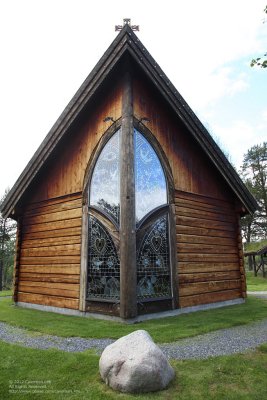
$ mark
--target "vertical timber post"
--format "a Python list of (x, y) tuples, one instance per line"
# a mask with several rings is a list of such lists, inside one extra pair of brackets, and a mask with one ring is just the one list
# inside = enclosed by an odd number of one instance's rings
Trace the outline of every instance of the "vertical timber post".
[(126, 66), (123, 81), (122, 110), (121, 139), (120, 150), (121, 154), (120, 177), (120, 205), (121, 209), (120, 220), (120, 316), (125, 319), (137, 316), (137, 299), (136, 288), (137, 284), (136, 269), (136, 241), (135, 218), (135, 192), (134, 169), (134, 142), (133, 119), (133, 101), (132, 82), (130, 69), (130, 65), (126, 61)]
[(171, 281), (172, 303), (172, 309), (176, 309), (179, 308), (179, 286), (177, 270), (177, 245), (176, 236), (175, 213), (175, 204), (173, 198), (170, 202), (169, 215), (169, 237), (170, 259), (170, 275)]
[(83, 212), (82, 213), (82, 233), (81, 254), (81, 258), (80, 281), (80, 291), (79, 306), (79, 310), (85, 312), (86, 310), (86, 300), (87, 278), (87, 263), (88, 241), (88, 188), (86, 191), (86, 199), (82, 207)]

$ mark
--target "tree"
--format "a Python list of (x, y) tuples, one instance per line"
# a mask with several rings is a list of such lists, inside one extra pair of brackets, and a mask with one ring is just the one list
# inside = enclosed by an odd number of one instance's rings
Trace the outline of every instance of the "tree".
[(267, 237), (267, 141), (262, 144), (253, 146), (247, 152), (244, 156), (241, 173), (246, 185), (258, 202), (259, 207), (253, 216), (249, 215), (243, 218), (241, 225), (244, 238), (248, 244), (251, 240), (259, 240)]
[[(250, 64), (252, 68), (254, 65), (255, 67), (255, 65), (260, 67), (263, 68), (267, 68), (267, 53), (266, 53), (262, 56), (264, 57), (258, 57), (254, 59), (252, 59)], [(264, 11), (267, 15), (267, 4), (264, 10)], [(265, 19), (264, 22), (266, 22)]]
[[(243, 235), (243, 239), (244, 238), (246, 243), (250, 243), (252, 240), (257, 234), (257, 227), (255, 223), (256, 222), (255, 213), (253, 215), (249, 214), (248, 214), (241, 219), (241, 227)], [(247, 187), (251, 193), (255, 196), (252, 180), (248, 178), (243, 180), (245, 181), (244, 182)]]
[[(12, 278), (12, 274), (14, 258), (15, 243), (16, 223), (12, 220), (8, 218), (3, 218), (2, 214), (0, 214), (0, 292), (4, 288), (8, 288), (11, 286)], [(0, 207), (3, 202), (8, 192), (7, 189), (5, 193), (0, 200)]]

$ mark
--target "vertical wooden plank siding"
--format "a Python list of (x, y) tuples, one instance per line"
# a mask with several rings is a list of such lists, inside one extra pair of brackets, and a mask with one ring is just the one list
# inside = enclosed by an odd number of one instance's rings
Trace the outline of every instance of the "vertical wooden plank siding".
[(122, 101), (122, 115), (121, 138), (121, 144), (120, 148), (121, 152), (120, 179), (120, 207), (121, 211), (120, 216), (120, 316), (123, 318), (131, 318), (137, 316), (137, 301), (136, 288), (137, 284), (136, 267), (136, 247), (135, 214), (135, 193), (134, 170), (134, 138), (133, 127), (132, 82), (130, 72), (125, 72)]
[(29, 205), (23, 217), (23, 224), (20, 257), (19, 278), (18, 293), (17, 300), (21, 302), (26, 302), (73, 309), (78, 309), (79, 303), (80, 265), (81, 239), (82, 193), (75, 194)]
[(240, 255), (238, 247), (238, 231), (236, 215), (233, 206), (229, 203), (224, 201), (208, 198), (203, 196), (176, 191), (175, 197), (176, 211), (176, 227), (177, 249), (179, 284), (180, 306), (183, 307), (228, 300), (240, 297), (242, 297), (242, 283), (240, 269)]

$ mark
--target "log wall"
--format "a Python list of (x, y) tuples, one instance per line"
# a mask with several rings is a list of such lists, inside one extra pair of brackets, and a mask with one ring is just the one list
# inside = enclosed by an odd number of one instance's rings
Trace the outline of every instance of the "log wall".
[(82, 194), (78, 193), (58, 198), (32, 204), (28, 206), (21, 223), (21, 242), (18, 291), (17, 296), (17, 301), (34, 303), (52, 306), (75, 309), (79, 307), (80, 258), (81, 238)]
[(181, 307), (191, 306), (219, 301), (231, 300), (232, 299), (242, 297), (242, 280), (240, 268), (240, 259), (242, 256), (238, 244), (239, 236), (237, 216), (231, 203), (202, 196), (176, 191), (175, 196), (176, 220), (177, 253), (178, 263), (179, 299)]

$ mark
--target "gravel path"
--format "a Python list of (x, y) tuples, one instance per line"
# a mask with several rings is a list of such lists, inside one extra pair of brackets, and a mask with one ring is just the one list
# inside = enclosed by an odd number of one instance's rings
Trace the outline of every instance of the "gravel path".
[(247, 294), (249, 295), (253, 295), (255, 297), (266, 299), (267, 299), (267, 291), (263, 291), (253, 292), (248, 291)]
[(0, 340), (10, 343), (18, 344), (22, 346), (40, 349), (49, 349), (53, 348), (69, 352), (80, 352), (84, 351), (88, 349), (95, 349), (101, 351), (108, 345), (115, 341), (111, 339), (87, 339), (76, 337), (66, 338), (50, 335), (43, 335), (39, 333), (34, 332), (30, 332), (24, 329), (15, 327), (2, 322), (0, 322)]
[(180, 340), (178, 342), (162, 345), (161, 348), (168, 358), (181, 359), (204, 359), (209, 357), (239, 353), (249, 350), (254, 349), (262, 343), (267, 343), (267, 319), (266, 319), (259, 322), (248, 325), (241, 326), (220, 330), (191, 338)]
[[(172, 343), (160, 345), (161, 349), (169, 359), (202, 359), (214, 356), (238, 353), (254, 348), (267, 341), (267, 319), (253, 324), (226, 329), (221, 330)], [(54, 348), (69, 352), (81, 352), (88, 349), (94, 349), (100, 354), (106, 346), (114, 341), (110, 339), (97, 339), (69, 338), (65, 338), (49, 335), (42, 335), (38, 333), (29, 332), (23, 329), (11, 326), (5, 323), (0, 322), (0, 340), (10, 343), (20, 344), (19, 345), (33, 348), (44, 349)]]
[[(267, 319), (252, 324), (225, 329), (194, 337), (180, 340), (176, 342), (159, 345), (166, 356), (170, 359), (203, 359), (215, 356), (233, 354), (242, 352), (253, 349), (263, 343), (267, 343)], [(64, 338), (51, 335), (44, 335), (8, 325), (0, 321), (0, 340), (5, 342), (12, 343), (27, 347), (41, 349), (48, 349), (53, 348), (69, 352), (81, 352), (90, 349), (95, 349), (99, 355), (107, 345), (115, 341), (111, 339), (87, 339), (75, 337), (71, 338)], [(267, 292), (249, 292), (254, 296), (263, 298), (267, 298)]]

